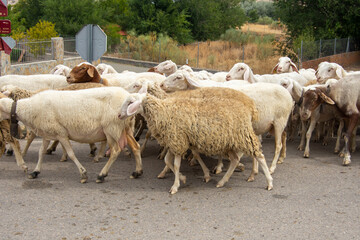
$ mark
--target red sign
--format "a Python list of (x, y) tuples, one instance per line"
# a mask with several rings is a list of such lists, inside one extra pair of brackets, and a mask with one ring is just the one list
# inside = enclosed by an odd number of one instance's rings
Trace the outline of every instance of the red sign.
[(11, 32), (11, 21), (9, 20), (0, 20), (0, 34), (10, 34)]
[(4, 2), (0, 0), (0, 17), (3, 17), (8, 16), (8, 11), (7, 7), (4, 3)]
[(0, 37), (0, 51), (4, 51), (6, 54), (10, 54), (12, 50), (15, 46), (16, 45), (16, 41), (10, 37)]

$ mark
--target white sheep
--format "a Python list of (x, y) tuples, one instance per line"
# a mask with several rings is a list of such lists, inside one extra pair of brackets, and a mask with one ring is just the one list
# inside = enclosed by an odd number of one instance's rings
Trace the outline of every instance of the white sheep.
[(329, 79), (340, 79), (348, 75), (360, 74), (360, 71), (356, 71), (348, 72), (340, 65), (336, 63), (324, 61), (319, 64), (316, 73), (317, 82), (322, 84), (324, 83)]
[[(161, 86), (168, 91), (186, 90), (187, 89), (202, 87), (218, 87), (231, 88), (235, 89), (238, 87), (240, 87), (245, 84), (249, 84), (248, 82), (244, 81), (238, 81), (234, 80), (222, 82), (218, 82), (211, 80), (200, 80), (194, 75), (184, 70), (179, 70), (167, 77), (163, 82)], [(137, 86), (131, 85), (135, 88)]]
[(107, 74), (119, 73), (111, 66), (111, 65), (103, 63), (101, 63), (97, 65), (96, 68), (100, 75)]
[(277, 74), (254, 75), (251, 69), (247, 64), (243, 63), (236, 63), (231, 69), (228, 73), (226, 77), (226, 80), (243, 80), (247, 81), (251, 83), (260, 82), (264, 82), (280, 84), (279, 83), (282, 77), (289, 77), (297, 81), (303, 86), (309, 81), (301, 75), (296, 72)]
[[(132, 149), (136, 160), (136, 169), (132, 177), (136, 177), (142, 174), (142, 166), (139, 146), (133, 137), (133, 119), (129, 119), (125, 121), (117, 118), (117, 112), (129, 94), (126, 90), (118, 87), (107, 87), (105, 88), (96, 88), (74, 91), (61, 91), (47, 90), (39, 93), (29, 98), (23, 99), (17, 101), (15, 113), (18, 120), (22, 122), (28, 127), (37, 135), (43, 137), (43, 143), (39, 151), (39, 159), (34, 171), (28, 176), (31, 178), (36, 178), (40, 171), (45, 152), (50, 140), (59, 140), (72, 160), (74, 161), (78, 168), (81, 176), (81, 183), (87, 182), (86, 170), (81, 164), (76, 157), (70, 143), (70, 140), (86, 143), (94, 143), (106, 140), (110, 147), (111, 153), (109, 160), (100, 173), (96, 182), (103, 182), (108, 172), (110, 167), (126, 144), (128, 143)], [(0, 99), (0, 120), (9, 119), (12, 106), (15, 102), (10, 99)]]
[(72, 69), (64, 65), (60, 64), (56, 66), (50, 71), (50, 74), (59, 75), (68, 76), (71, 70)]
[[(260, 149), (260, 143), (252, 128), (252, 122), (254, 107), (252, 102), (247, 96), (243, 94), (243, 101), (238, 100), (234, 101), (227, 99), (221, 99), (208, 97), (202, 98), (173, 98), (159, 99), (151, 95), (134, 93), (129, 96), (121, 109), (119, 116), (122, 119), (138, 113), (142, 114), (146, 120), (149, 128), (161, 146), (167, 146), (169, 150), (165, 157), (165, 161), (167, 165), (175, 174), (175, 180), (173, 185), (170, 190), (171, 194), (177, 193), (180, 184), (179, 180), (185, 181), (186, 179), (179, 171), (181, 159), (188, 149), (192, 149), (199, 153), (209, 155), (228, 155), (231, 162), (227, 172), (217, 185), (217, 187), (222, 187), (228, 180), (232, 174), (239, 160), (238, 154), (241, 152), (254, 157), (259, 161), (267, 178), (268, 190), (272, 189), (272, 179), (263, 156)], [(219, 89), (213, 88), (206, 88), (193, 91), (210, 91), (207, 95), (212, 95), (211, 91), (219, 91)], [(175, 156), (174, 165), (171, 162), (172, 156)], [(240, 93), (232, 90), (236, 95)], [(218, 119), (219, 115), (224, 117)]]
[(309, 81), (316, 80), (315, 71), (315, 70), (311, 68), (305, 69), (301, 68), (303, 69), (298, 70), (295, 64), (296, 63), (293, 63), (289, 57), (280, 57), (275, 67), (273, 68), (272, 73), (284, 73), (297, 72), (307, 79)]
[(17, 86), (28, 90), (35, 91), (41, 89), (53, 89), (67, 86), (68, 84), (66, 80), (66, 77), (61, 75), (47, 74), (37, 74), (33, 75), (9, 75), (1, 76), (0, 79), (0, 88), (4, 86), (9, 84)]
[(153, 69), (148, 71), (153, 71), (157, 73), (164, 74), (167, 76), (177, 71), (177, 66), (174, 62), (170, 60), (167, 60), (160, 63), (156, 66), (150, 69)]
[[(276, 167), (276, 163), (282, 163), (286, 155), (286, 132), (284, 131), (290, 114), (293, 107), (293, 101), (291, 96), (288, 91), (281, 86), (276, 84), (264, 83), (258, 83), (254, 84), (245, 84), (235, 87), (229, 87), (238, 90), (248, 95), (254, 102), (259, 113), (259, 120), (254, 123), (254, 129), (257, 135), (260, 135), (269, 132), (275, 136), (275, 154), (270, 168), (270, 172), (273, 173)], [(168, 77), (161, 85), (165, 91), (170, 91), (190, 89), (200, 87), (199, 82), (191, 78), (189, 75), (184, 74), (172, 78)], [(257, 171), (255, 166), (248, 180), (252, 182)]]

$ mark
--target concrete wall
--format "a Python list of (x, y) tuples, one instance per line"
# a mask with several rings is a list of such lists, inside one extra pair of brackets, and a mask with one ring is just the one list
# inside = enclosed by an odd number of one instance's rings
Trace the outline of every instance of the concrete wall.
[(52, 52), (53, 60), (44, 61), (38, 62), (34, 62), (21, 64), (11, 65), (10, 57), (11, 56), (2, 51), (0, 53), (1, 76), (10, 74), (23, 75), (42, 74), (49, 73), (51, 69), (55, 67), (56, 65), (61, 64), (65, 65), (71, 68), (84, 61), (81, 57), (64, 58), (64, 42), (62, 37), (51, 38), (52, 44)]

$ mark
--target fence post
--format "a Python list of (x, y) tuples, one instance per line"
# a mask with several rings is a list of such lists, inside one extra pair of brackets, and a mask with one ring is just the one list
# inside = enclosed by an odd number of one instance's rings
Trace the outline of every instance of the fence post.
[(199, 41), (198, 43), (198, 47), (197, 60), (197, 69), (199, 66)]
[(321, 56), (321, 50), (322, 44), (322, 40), (320, 39), (319, 52), (319, 59)]
[(350, 38), (351, 37), (348, 37), (347, 42), (346, 53), (350, 52), (349, 51), (349, 46), (350, 42), (349, 44)]
[(0, 76), (4, 76), (5, 75), (10, 74), (11, 66), (11, 62), (10, 55), (6, 54), (4, 51), (0, 51), (0, 66), (1, 70), (0, 72)]
[(51, 38), (52, 52), (52, 56), (53, 60), (56, 60), (56, 64), (63, 64), (64, 62), (64, 42), (62, 37), (53, 37), (55, 38)]
[(244, 62), (244, 44), (243, 46), (243, 50), (242, 48), (243, 52), (242, 57), (242, 62)]
[(335, 37), (334, 42), (334, 55), (336, 55), (336, 41), (337, 39)]
[(161, 53), (161, 41), (159, 38), (159, 57), (158, 61), (160, 64), (161, 55), (160, 57)]
[(301, 42), (300, 58), (300, 64), (299, 68), (302, 68), (303, 54), (303, 39)]

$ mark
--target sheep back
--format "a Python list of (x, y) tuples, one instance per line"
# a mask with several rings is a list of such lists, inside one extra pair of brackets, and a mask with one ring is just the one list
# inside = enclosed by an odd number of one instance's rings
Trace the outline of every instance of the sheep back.
[(222, 99), (213, 97), (207, 98), (169, 98), (161, 100), (148, 94), (144, 107), (145, 116), (149, 128), (154, 136), (162, 146), (167, 146), (174, 154), (183, 155), (190, 148), (208, 156), (221, 154), (226, 155), (231, 150), (244, 153), (253, 156), (258, 156), (261, 154), (260, 143), (252, 128), (252, 112), (250, 108), (240, 101), (234, 101), (227, 99)]

